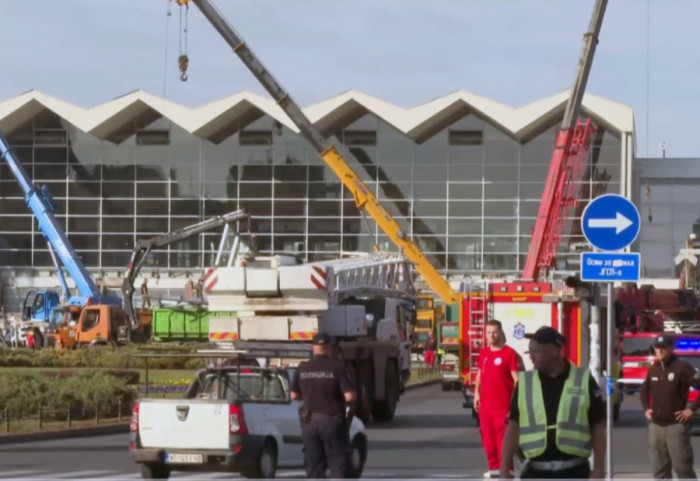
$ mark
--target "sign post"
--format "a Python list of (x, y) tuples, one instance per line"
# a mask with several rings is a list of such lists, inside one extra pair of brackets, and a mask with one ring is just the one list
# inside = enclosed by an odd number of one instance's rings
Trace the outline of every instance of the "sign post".
[[(607, 194), (598, 197), (591, 201), (584, 211), (581, 220), (583, 234), (592, 247), (604, 252), (587, 252), (581, 254), (581, 280), (586, 281), (607, 283), (606, 361), (605, 389), (606, 393), (606, 479), (613, 479), (612, 448), (613, 406), (615, 391), (615, 378), (613, 358), (613, 294), (612, 283), (623, 281), (635, 282), (639, 280), (641, 261), (639, 253), (619, 253), (634, 242), (639, 234), (641, 221), (639, 212), (634, 204), (623, 196), (612, 194)], [(591, 340), (600, 344), (600, 338)]]

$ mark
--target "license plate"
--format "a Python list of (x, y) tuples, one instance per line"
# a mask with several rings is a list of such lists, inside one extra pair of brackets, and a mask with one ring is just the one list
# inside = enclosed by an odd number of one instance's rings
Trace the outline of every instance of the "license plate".
[(171, 453), (166, 453), (165, 458), (165, 463), (191, 464), (199, 464), (203, 463), (203, 454), (193, 454)]

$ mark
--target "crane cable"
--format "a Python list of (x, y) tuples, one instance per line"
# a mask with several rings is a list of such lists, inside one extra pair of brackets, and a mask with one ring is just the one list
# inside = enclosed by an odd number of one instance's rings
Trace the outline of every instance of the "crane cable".
[(182, 8), (183, 4), (179, 2), (180, 10), (180, 54), (178, 58), (178, 64), (180, 72), (180, 78), (184, 83), (188, 78), (187, 71), (189, 64), (189, 59), (187, 54), (188, 48), (188, 22), (189, 4), (185, 2), (184, 23), (184, 28), (183, 25), (183, 13)]

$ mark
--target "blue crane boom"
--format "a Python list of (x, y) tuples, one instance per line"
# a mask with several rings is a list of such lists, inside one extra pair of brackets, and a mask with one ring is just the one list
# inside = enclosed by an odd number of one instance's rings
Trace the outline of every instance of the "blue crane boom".
[[(68, 304), (84, 305), (88, 303), (98, 303), (103, 301), (103, 294), (92, 279), (79, 258), (55, 216), (55, 204), (46, 186), (39, 187), (33, 183), (14, 152), (10, 148), (9, 143), (2, 132), (0, 132), (0, 158), (5, 160), (25, 194), (25, 201), (38, 222), (39, 228), (62, 264), (75, 282), (79, 295), (73, 296), (68, 300)], [(60, 266), (56, 264), (57, 269), (60, 270)]]

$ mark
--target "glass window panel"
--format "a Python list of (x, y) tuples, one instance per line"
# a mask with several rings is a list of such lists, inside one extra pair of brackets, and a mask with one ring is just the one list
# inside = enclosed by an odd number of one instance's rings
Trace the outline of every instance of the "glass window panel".
[(306, 220), (302, 219), (276, 219), (274, 225), (275, 233), (300, 233), (302, 234), (306, 232)]
[(407, 217), (411, 217), (411, 202), (407, 201), (395, 201), (380, 199), (381, 202), (384, 207), (394, 218)]
[(359, 219), (349, 219), (345, 218), (347, 219), (343, 219), (343, 230), (344, 234), (358, 233), (363, 232), (365, 228), (362, 221)]
[(68, 183), (68, 193), (69, 197), (100, 197), (101, 187), (99, 182), (82, 182), (78, 183), (74, 182)]
[(102, 165), (84, 165), (75, 163), (73, 164), (69, 164), (68, 169), (68, 175), (69, 179), (75, 181), (75, 180), (83, 182), (99, 182), (102, 178)]
[(479, 219), (452, 219), (449, 221), (448, 228), (449, 235), (460, 235), (464, 234), (469, 235), (480, 235), (482, 227), (482, 221), (479, 217)]
[(444, 252), (445, 250), (446, 240), (445, 236), (433, 235), (414, 235), (414, 241), (416, 241), (424, 252)]
[(422, 234), (420, 235), (429, 234), (444, 234), (446, 230), (446, 226), (447, 222), (444, 218), (415, 218), (413, 222), (413, 230), (414, 234)]
[[(173, 181), (173, 185), (177, 186), (176, 196), (184, 197), (199, 196), (200, 190), (200, 182), (199, 167), (196, 163), (192, 165), (183, 165), (173, 166), (170, 171), (170, 177)], [(223, 175), (215, 180), (222, 181), (228, 178), (224, 175)]]
[(540, 182), (547, 177), (549, 166), (545, 165), (521, 165), (519, 173), (521, 182)]
[(523, 217), (534, 217), (537, 215), (540, 204), (540, 201), (522, 201), (519, 203), (520, 215)]
[(518, 177), (519, 171), (517, 166), (491, 165), (489, 164), (484, 167), (484, 179), (488, 182), (518, 182)]
[(329, 182), (323, 183), (313, 182), (308, 185), (309, 199), (340, 199), (343, 186), (338, 182)]
[(414, 215), (418, 217), (427, 217), (440, 216), (444, 217), (447, 211), (446, 206), (446, 202), (442, 201), (421, 201), (417, 200), (413, 202)]
[(137, 197), (142, 198), (168, 198), (168, 184), (165, 182), (138, 182), (136, 186)]
[(274, 179), (283, 182), (306, 182), (308, 169), (306, 165), (276, 165), (274, 168)]
[(66, 198), (67, 185), (64, 179), (64, 181), (54, 182), (42, 182), (40, 185), (47, 188), (52, 197), (57, 198)]
[(484, 271), (513, 271), (517, 270), (516, 257), (511, 254), (484, 254)]
[(340, 251), (341, 241), (340, 236), (336, 235), (323, 236), (319, 235), (313, 235), (309, 237), (309, 252), (330, 252), (335, 253)]
[(419, 182), (439, 182), (443, 183), (447, 181), (447, 164), (438, 164), (432, 163), (428, 165), (414, 165), (414, 181)]
[[(53, 262), (48, 250), (35, 250), (33, 257), (33, 267), (53, 267)], [(82, 260), (81, 256), (78, 257)]]
[(136, 220), (136, 228), (137, 232), (142, 233), (147, 232), (154, 233), (169, 232), (169, 222), (167, 217), (137, 217)]
[[(450, 201), (448, 206), (449, 210), (449, 217), (482, 217), (482, 201)], [(456, 223), (456, 220), (452, 221)]]
[(114, 250), (103, 250), (102, 255), (102, 263), (103, 267), (114, 267), (123, 268), (130, 261), (131, 250), (121, 252)]
[(481, 237), (473, 236), (469, 236), (461, 237), (453, 236), (449, 238), (449, 245), (450, 253), (478, 253), (482, 251)]
[(76, 250), (95, 250), (99, 249), (99, 236), (95, 235), (83, 235), (72, 233), (70, 235), (70, 241)]
[(68, 157), (68, 150), (64, 147), (53, 148), (43, 147), (34, 149), (34, 163), (41, 163), (66, 164)]
[(497, 217), (516, 217), (518, 212), (518, 203), (510, 201), (487, 201), (484, 202), (484, 215), (486, 218)]
[[(308, 204), (309, 213), (307, 214), (310, 216), (331, 216), (336, 217), (340, 216), (340, 207), (341, 203), (338, 201), (326, 201), (310, 200)], [(357, 210), (353, 202), (353, 208), (357, 213)]]
[(274, 205), (274, 216), (304, 216), (306, 211), (306, 202), (300, 201), (279, 201), (275, 200)]
[(256, 216), (272, 216), (272, 204), (270, 200), (265, 200), (255, 201), (244, 199), (240, 200), (241, 208), (246, 210), (249, 215)]
[(514, 199), (518, 197), (518, 192), (519, 184), (517, 183), (493, 182), (495, 183), (486, 183), (484, 186), (484, 194), (485, 198), (490, 200), (505, 199)]
[[(134, 238), (132, 234), (127, 235), (107, 234), (102, 234), (102, 249), (106, 251), (113, 250), (125, 250), (132, 251), (134, 244)], [(122, 267), (126, 265), (127, 264), (123, 264)]]
[(480, 269), (481, 254), (475, 255), (450, 255), (448, 258), (448, 269), (453, 270), (461, 271), (470, 270), (472, 271)]
[[(480, 170), (483, 163), (484, 150), (482, 146), (450, 146), (448, 151), (449, 153), (449, 161), (451, 165), (451, 169), (455, 167), (462, 166)], [(479, 178), (482, 176), (479, 173)]]
[[(31, 147), (23, 147), (15, 146), (11, 143), (12, 148), (20, 162), (25, 166), (25, 168), (29, 169), (34, 160), (34, 149)], [(8, 169), (9, 172), (9, 166), (2, 166)]]
[[(174, 215), (181, 216), (185, 215), (190, 216), (199, 216), (200, 212), (200, 201), (196, 199), (183, 200), (181, 199), (177, 199), (175, 200), (171, 200), (171, 214)], [(227, 211), (225, 212), (221, 212), (221, 214), (206, 214), (209, 215), (219, 215), (229, 212)]]
[(484, 239), (484, 252), (493, 253), (517, 253), (517, 238), (515, 237), (507, 238), (509, 237), (502, 237), (496, 238), (490, 237)]
[(484, 220), (484, 235), (516, 235), (516, 231), (517, 225), (515, 219), (509, 220), (489, 219)]
[(390, 199), (394, 199), (398, 200), (409, 199), (412, 197), (412, 184), (408, 183), (379, 183), (379, 200)]
[(147, 165), (136, 165), (136, 180), (143, 181), (164, 181), (168, 179), (167, 169), (161, 166)]
[(268, 181), (272, 180), (273, 176), (273, 169), (271, 165), (243, 165), (241, 168), (242, 171), (241, 180), (246, 181)]
[[(17, 231), (18, 232), (26, 232), (32, 229), (33, 218), (30, 216), (3, 215), (0, 219), (0, 231), (5, 232)], [(0, 199), (0, 212), (3, 212), (3, 201)], [(2, 234), (0, 234), (0, 246), (2, 246)]]
[(17, 213), (21, 214), (29, 212), (29, 208), (23, 199), (19, 198), (7, 199), (0, 199), (1, 204), (2, 208), (2, 213)]
[(254, 236), (258, 235), (262, 233), (268, 234), (272, 232), (272, 219), (270, 218), (253, 217), (251, 220), (251, 226), (250, 231)]
[(227, 180), (228, 181), (238, 181), (238, 172), (239, 166), (235, 165), (205, 164), (204, 167), (204, 182), (219, 181)]
[(2, 244), (0, 242), (0, 264), (9, 267), (26, 267), (32, 265), (31, 258), (31, 251), (29, 250), (19, 251), (15, 250), (15, 251), (8, 250), (1, 248)]
[[(210, 217), (218, 215), (221, 215), (237, 210), (236, 204), (236, 200), (227, 201), (223, 201), (205, 200), (204, 205), (204, 217)], [(175, 211), (175, 207), (173, 207), (173, 211)]]
[(449, 166), (449, 177), (450, 181), (481, 181), (483, 176), (483, 167), (480, 165), (467, 165), (453, 164)]
[(100, 203), (98, 200), (76, 199), (69, 199), (68, 203), (69, 205), (69, 211), (71, 214), (84, 215), (98, 215), (100, 211)]
[(127, 182), (103, 182), (102, 187), (102, 195), (105, 199), (116, 198), (131, 198), (135, 197), (135, 184)]
[(272, 197), (272, 183), (251, 183), (241, 182), (239, 185), (239, 194), (241, 198), (268, 198)]
[(135, 165), (103, 165), (103, 175), (104, 179), (108, 179), (111, 181), (132, 181), (136, 180), (136, 170)]
[(674, 203), (697, 203), (697, 200), (700, 199), (700, 184), (694, 184), (696, 185), (689, 184), (685, 185), (681, 184), (677, 184), (672, 187), (673, 191), (672, 198)]
[(136, 214), (139, 216), (155, 216), (168, 215), (169, 209), (169, 204), (168, 200), (141, 199), (139, 198), (136, 202)]
[(542, 135), (537, 139), (520, 146), (520, 160), (521, 164), (538, 164), (547, 168), (548, 168), (554, 147), (555, 137), (554, 131), (550, 134), (546, 133)]
[[(239, 197), (238, 190), (238, 186), (236, 182), (221, 183), (217, 182), (208, 182), (202, 186), (204, 191), (204, 197), (212, 199), (221, 199), (232, 198), (236, 199)], [(179, 191), (177, 184), (173, 183), (171, 189), (171, 197), (175, 198), (179, 197)], [(192, 196), (183, 196), (187, 198)]]
[(309, 219), (309, 232), (313, 232), (315, 234), (333, 234), (340, 233), (341, 228), (341, 224), (339, 220), (335, 219)]
[(519, 187), (520, 189), (520, 198), (524, 200), (535, 200), (539, 201), (541, 199), (544, 186), (544, 182), (531, 183), (521, 182)]
[(103, 217), (102, 224), (102, 228), (103, 232), (120, 233), (128, 233), (133, 232), (134, 228), (134, 217)]
[(256, 250), (263, 253), (268, 252), (272, 252), (272, 236), (268, 235), (258, 235), (255, 240)]
[(516, 141), (510, 140), (504, 140), (500, 141), (487, 141), (485, 147), (485, 165), (487, 166), (496, 164), (503, 165), (517, 165), (519, 162), (519, 145)]
[[(30, 234), (16, 234), (2, 233), (0, 236), (0, 248), (23, 249), (31, 249), (31, 245), (32, 237)], [(45, 241), (44, 243), (38, 245), (45, 245)]]
[(301, 182), (279, 182), (274, 185), (275, 198), (293, 198), (302, 199), (306, 198), (306, 190), (307, 192), (306, 184)]
[(291, 253), (304, 252), (305, 248), (305, 236), (275, 236), (273, 239), (275, 252), (286, 252)]
[[(673, 193), (674, 189), (674, 185), (662, 184), (649, 184), (649, 202), (653, 203), (662, 202), (668, 203), (672, 201), (674, 197)], [(641, 187), (640, 198), (646, 199), (646, 188), (647, 184), (643, 179), (641, 182)]]
[(413, 166), (410, 164), (403, 165), (399, 164), (397, 165), (380, 165), (378, 168), (378, 180), (381, 182), (404, 183), (410, 184), (413, 177)]
[(361, 217), (361, 214), (356, 205), (354, 201), (350, 200), (346, 200), (342, 202), (343, 213), (343, 217)]
[(35, 164), (34, 171), (34, 180), (37, 182), (49, 180), (64, 180), (67, 176), (67, 165), (45, 164), (41, 165)]
[(197, 217), (171, 217), (170, 224), (171, 222), (170, 228), (172, 231), (179, 230), (197, 223), (201, 220)]
[(130, 199), (128, 200), (105, 200), (103, 203), (103, 215), (134, 215), (134, 210), (135, 206), (134, 200)]
[(95, 217), (82, 217), (72, 216), (68, 218), (68, 229), (71, 233), (71, 240), (74, 232), (84, 232), (93, 233), (93, 237), (97, 238), (100, 230), (99, 225), (99, 219)]
[(414, 187), (413, 197), (417, 199), (445, 199), (447, 194), (447, 183), (444, 181), (440, 183), (415, 182)]
[(16, 181), (0, 181), (0, 197), (23, 197), (24, 195), (22, 189)]

